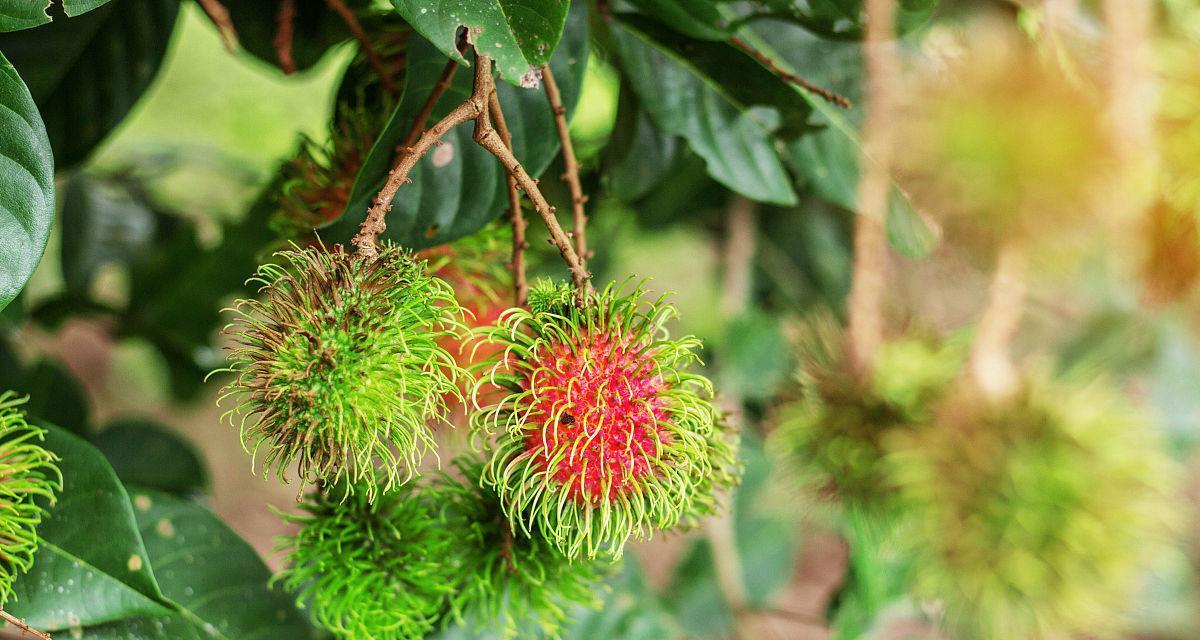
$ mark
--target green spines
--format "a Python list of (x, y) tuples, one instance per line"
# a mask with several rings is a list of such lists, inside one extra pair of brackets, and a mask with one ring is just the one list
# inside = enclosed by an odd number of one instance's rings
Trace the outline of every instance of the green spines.
[(40, 445), (46, 431), (27, 422), (19, 407), (26, 399), (17, 398), (13, 392), (0, 393), (0, 607), (13, 596), (13, 584), (16, 578), (30, 569), (39, 540), (35, 529), (46, 513), (45, 503), (53, 504), (62, 484), (55, 454)]
[(528, 307), (534, 313), (565, 313), (575, 302), (575, 295), (570, 283), (541, 278), (530, 289), (528, 293)]
[(316, 621), (345, 640), (403, 640), (419, 638), (434, 629), (459, 578), (459, 540), (454, 531), (446, 527), (433, 498), (416, 494), (411, 484), (380, 494), (374, 502), (368, 501), (364, 487), (311, 493), (301, 505), (305, 515), (283, 515), (284, 519), (300, 527), (296, 534), (283, 540), (280, 547), (287, 551), (286, 568), (275, 578), (296, 595), (301, 606), (310, 608)]
[(274, 466), (280, 475), (295, 461), (303, 479), (335, 485), (346, 479), (372, 499), (379, 489), (386, 491), (410, 479), (418, 462), (434, 445), (429, 424), (447, 415), (447, 399), (460, 397), (458, 382), (464, 373), (443, 345), (460, 332), (462, 312), (448, 283), (427, 274), (425, 263), (388, 244), (374, 261), (365, 261), (339, 250), (314, 247), (278, 252), (279, 263), (264, 265), (252, 281), (261, 284), (262, 299), (238, 301), (235, 320), (225, 330), (234, 340), (229, 369), (236, 376), (221, 395), (238, 403), (226, 416), (241, 428), (244, 443), (250, 451), (266, 448), (264, 473)]
[(1122, 398), (1100, 385), (1078, 386), (1034, 378), (1018, 395), (995, 404), (974, 396), (957, 397), (939, 410), (935, 423), (889, 435), (886, 467), (896, 486), (904, 515), (895, 538), (911, 557), (916, 593), (940, 601), (958, 638), (991, 640), (1037, 637), (1069, 637), (1074, 631), (1105, 638), (1118, 629), (1141, 566), (1170, 532), (1170, 465), (1144, 419)]
[(961, 368), (962, 352), (955, 344), (937, 345), (929, 341), (906, 339), (888, 342), (877, 351), (870, 379), (862, 382), (851, 370), (845, 356), (843, 335), (834, 318), (821, 315), (811, 320), (802, 341), (802, 351), (808, 359), (799, 374), (803, 397), (784, 410), (780, 426), (772, 436), (771, 445), (802, 478), (814, 495), (834, 496), (842, 507), (870, 510), (886, 507), (893, 490), (883, 468), (884, 438), (891, 430), (907, 428), (929, 419), (936, 401), (945, 393)]
[(601, 604), (602, 582), (611, 565), (603, 560), (572, 560), (561, 553), (543, 536), (535, 532), (531, 537), (514, 530), (504, 516), (497, 493), (477, 484), (485, 466), (483, 460), (472, 456), (454, 460), (454, 465), (464, 481), (444, 474), (436, 491), (439, 501), (446, 506), (447, 523), (456, 531), (462, 562), (462, 582), (457, 592), (450, 600), (450, 614), (446, 620), (469, 625), (482, 634), (514, 638), (535, 624), (545, 638), (558, 638), (563, 630), (569, 606), (578, 605), (596, 608)]
[(471, 419), (475, 435), (495, 435), (482, 483), (496, 492), (513, 529), (526, 536), (543, 536), (568, 557), (620, 556), (628, 538), (647, 539), (657, 530), (668, 530), (715, 510), (718, 491), (737, 480), (730, 442), (717, 429), (710, 381), (687, 370), (697, 362), (697, 338), (669, 339), (664, 325), (676, 311), (662, 299), (646, 301), (641, 287), (629, 292), (611, 284), (593, 298), (586, 310), (567, 302), (571, 291), (543, 285), (538, 310), (509, 309), (494, 326), (482, 331), (482, 342), (500, 346), (497, 355), (485, 364), (474, 394), (477, 410)]

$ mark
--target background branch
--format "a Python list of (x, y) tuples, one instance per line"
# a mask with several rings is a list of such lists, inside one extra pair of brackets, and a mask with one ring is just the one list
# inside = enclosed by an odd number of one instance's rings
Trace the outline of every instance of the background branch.
[(218, 0), (198, 0), (200, 5), (220, 34), (222, 43), (226, 50), (232, 53), (237, 49), (239, 38), (227, 8)]
[(381, 85), (389, 95), (396, 96), (398, 91), (393, 79), (385, 63), (373, 46), (369, 38), (364, 31), (354, 12), (340, 0), (325, 0), (327, 6), (339, 14), (343, 21), (359, 43), (369, 63), (376, 71), (379, 76)]
[(276, 18), (277, 22), (277, 30), (273, 42), (279, 64), (284, 73), (289, 75), (295, 73), (296, 69), (293, 56), (294, 23), (296, 10), (295, 5), (295, 0), (281, 0)]
[(580, 167), (575, 155), (566, 118), (566, 110), (562, 103), (561, 94), (550, 67), (547, 63), (541, 69), (546, 94), (552, 111), (553, 117), (562, 148), (564, 171), (561, 177), (568, 187), (572, 205), (573, 237), (575, 250), (586, 269), (586, 261), (590, 256), (586, 243), (585, 229), (588, 220), (584, 207), (587, 197), (583, 192), (578, 173)]
[[(526, 277), (525, 250), (528, 246), (525, 235), (527, 224), (524, 218), (520, 200), (520, 192), (514, 176), (507, 172), (506, 177), (511, 221), (513, 234), (511, 266), (514, 286), (514, 306), (524, 307), (528, 297), (528, 285)], [(493, 123), (508, 149), (512, 151), (512, 138), (502, 111), (497, 92), (493, 90), (489, 99), (489, 112)]]

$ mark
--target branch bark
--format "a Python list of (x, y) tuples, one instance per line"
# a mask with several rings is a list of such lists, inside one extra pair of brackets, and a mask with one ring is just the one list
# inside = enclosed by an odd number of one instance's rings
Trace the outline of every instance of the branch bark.
[(273, 42), (277, 58), (283, 72), (288, 75), (295, 73), (296, 69), (293, 56), (294, 23), (296, 10), (295, 5), (295, 0), (281, 0), (276, 18), (277, 22), (277, 30)]
[(362, 27), (355, 14), (342, 0), (326, 0), (326, 5), (338, 14), (359, 43), (369, 63), (376, 71), (379, 76), (381, 85), (389, 95), (394, 96), (398, 94), (397, 88), (389, 70), (383, 60), (375, 49)]
[(865, 7), (867, 21), (865, 54), (868, 102), (863, 130), (863, 152), (860, 159), (861, 177), (856, 194), (858, 213), (856, 221), (852, 287), (847, 304), (848, 328), (848, 353), (851, 364), (859, 378), (864, 380), (870, 376), (874, 353), (882, 342), (884, 329), (883, 302), (889, 253), (884, 227), (890, 186), (890, 169), (892, 149), (891, 129), (894, 98), (893, 79), (897, 76), (898, 68), (894, 39), (895, 0), (867, 0)]
[(751, 56), (761, 64), (786, 82), (796, 85), (812, 93), (837, 106), (844, 108), (849, 108), (853, 105), (850, 100), (831, 91), (818, 86), (795, 74), (780, 68), (776, 62), (768, 56), (758, 50), (738, 36), (729, 37), (729, 43)]
[(459, 65), (455, 60), (448, 60), (432, 90), (415, 119), (400, 148), (409, 147), (415, 144), (425, 130), (425, 126), (436, 105), (451, 85)]
[(31, 636), (40, 640), (52, 640), (51, 636), (47, 633), (33, 628), (26, 624), (25, 621), (16, 617), (0, 608), (0, 618), (16, 628), (21, 632), (18, 637), (22, 637)]
[(236, 51), (239, 40), (238, 35), (227, 8), (218, 0), (198, 0), (200, 5), (220, 34), (224, 48), (231, 53)]
[(574, 248), (586, 269), (586, 260), (591, 257), (586, 244), (586, 225), (588, 220), (584, 207), (588, 198), (583, 192), (579, 177), (579, 166), (574, 151), (566, 118), (566, 110), (562, 102), (561, 94), (548, 63), (541, 68), (546, 95), (551, 108), (557, 132), (562, 148), (564, 171), (561, 177), (568, 187), (572, 205), (573, 232)]
[(1003, 399), (1019, 387), (1019, 374), (1010, 354), (1011, 345), (1020, 327), (1027, 290), (1025, 279), (1027, 260), (1025, 248), (1019, 241), (1010, 241), (1001, 245), (987, 303), (982, 314), (973, 344), (969, 362), (972, 375), (979, 389), (989, 398), (996, 400)]
[[(526, 277), (525, 250), (528, 246), (525, 235), (527, 224), (524, 217), (520, 201), (520, 192), (514, 176), (510, 174), (506, 174), (510, 216), (513, 231), (511, 268), (513, 276), (514, 292), (514, 306), (525, 307), (528, 297), (528, 285)], [(489, 99), (489, 112), (493, 123), (508, 149), (512, 151), (512, 138), (502, 111), (497, 92), (493, 90)]]

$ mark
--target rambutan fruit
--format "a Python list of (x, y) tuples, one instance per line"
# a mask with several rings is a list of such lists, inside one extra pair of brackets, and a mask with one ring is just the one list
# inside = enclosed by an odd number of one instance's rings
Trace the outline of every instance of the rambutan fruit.
[(458, 380), (466, 373), (441, 343), (462, 330), (462, 312), (448, 284), (427, 274), (426, 264), (393, 245), (384, 244), (377, 258), (368, 262), (337, 248), (331, 252), (320, 246), (278, 252), (279, 263), (264, 265), (252, 281), (261, 285), (261, 299), (239, 300), (234, 321), (224, 330), (233, 340), (228, 370), (236, 375), (223, 391), (222, 399), (231, 398), (238, 404), (225, 415), (241, 428), (244, 444), (253, 453), (267, 447), (264, 475), (273, 466), (282, 480), (285, 469), (295, 461), (303, 479), (333, 484), (345, 478), (366, 489), (370, 499), (380, 487), (386, 491), (410, 479), (423, 455), (435, 445), (428, 422), (441, 419), (448, 413), (447, 398), (461, 397)]
[[(573, 558), (610, 554), (618, 559), (628, 538), (646, 539), (655, 531), (677, 527), (698, 506), (707, 504), (722, 479), (714, 471), (715, 410), (711, 401), (712, 385), (705, 377), (687, 371), (697, 361), (698, 338), (669, 339), (665, 325), (676, 311), (661, 298), (647, 302), (640, 287), (630, 292), (610, 284), (582, 310), (573, 304), (552, 305), (544, 310), (509, 309), (482, 337), (483, 343), (502, 345), (502, 352), (484, 366), (474, 394), (477, 410), (471, 419), (475, 433), (496, 434), (481, 481), (497, 492), (505, 515), (521, 534), (546, 536), (563, 554)], [(541, 286), (531, 293), (531, 301), (542, 299)]]
[(295, 595), (299, 605), (310, 609), (316, 622), (344, 640), (405, 640), (421, 638), (436, 627), (459, 580), (459, 549), (461, 542), (440, 516), (441, 507), (429, 497), (419, 494), (411, 483), (380, 495), (373, 502), (367, 499), (366, 487), (310, 493), (301, 505), (303, 515), (283, 515), (285, 520), (300, 527), (295, 534), (280, 541), (280, 549), (286, 551), (286, 568), (274, 578)]
[(835, 317), (820, 315), (809, 320), (802, 337), (799, 351), (804, 361), (798, 374), (801, 393), (800, 399), (782, 409), (778, 428), (771, 435), (771, 448), (793, 470), (811, 496), (844, 507), (870, 511), (887, 505), (892, 490), (882, 469), (883, 439), (887, 433), (929, 420), (935, 400), (946, 391), (962, 367), (963, 355), (957, 346), (912, 338), (886, 342), (874, 356), (871, 376), (864, 380), (853, 371), (846, 356), (844, 335)]
[(0, 606), (12, 597), (15, 578), (31, 569), (39, 540), (35, 529), (46, 513), (46, 504), (53, 505), (62, 483), (56, 455), (41, 446), (45, 431), (39, 427), (27, 423), (19, 407), (26, 399), (17, 398), (13, 392), (0, 393)]
[(938, 410), (936, 420), (923, 427), (889, 433), (886, 443), (886, 465), (904, 515), (897, 539), (910, 556), (916, 594), (937, 601), (956, 637), (987, 639), (1070, 637), (1075, 631), (1102, 638), (1118, 630), (1141, 569), (1170, 531), (1172, 465), (1143, 418), (1123, 399), (1100, 384), (1083, 385), (1033, 378), (1013, 397), (996, 401), (975, 397), (963, 389)]
[(539, 629), (543, 638), (557, 638), (562, 633), (570, 605), (581, 605), (596, 609), (600, 606), (601, 584), (612, 565), (600, 559), (572, 561), (536, 530), (531, 536), (515, 530), (505, 516), (497, 492), (479, 484), (486, 463), (478, 457), (469, 455), (454, 460), (454, 467), (462, 479), (445, 474), (433, 489), (447, 522), (457, 533), (462, 583), (450, 602), (450, 612), (445, 621), (466, 625), (487, 637), (516, 638), (522, 630)]

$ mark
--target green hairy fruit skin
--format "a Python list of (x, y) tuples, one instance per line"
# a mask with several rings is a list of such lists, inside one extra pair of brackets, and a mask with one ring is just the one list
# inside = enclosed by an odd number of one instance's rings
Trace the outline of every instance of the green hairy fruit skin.
[(1172, 468), (1145, 420), (1121, 397), (1097, 383), (1085, 386), (1034, 378), (1015, 397), (996, 403), (963, 394), (941, 408), (933, 424), (894, 434), (887, 440), (887, 464), (906, 514), (896, 537), (911, 557), (916, 593), (940, 601), (948, 623), (963, 640), (1058, 637), (1084, 631), (1088, 636), (1107, 637), (1118, 630), (1145, 561), (1170, 532)]
[(225, 330), (234, 342), (228, 370), (236, 375), (221, 395), (238, 403), (226, 417), (240, 427), (245, 448), (255, 453), (266, 447), (264, 474), (274, 467), (280, 476), (295, 461), (303, 479), (336, 484), (345, 478), (366, 491), (369, 499), (410, 479), (423, 455), (435, 446), (428, 423), (445, 418), (448, 399), (461, 399), (458, 382), (466, 374), (446, 347), (462, 331), (462, 312), (448, 283), (427, 274), (426, 265), (395, 246), (385, 245), (376, 260), (367, 262), (343, 251), (314, 247), (278, 252), (279, 263), (264, 265), (252, 281), (261, 284), (262, 300), (239, 300), (234, 321)]
[(46, 513), (45, 502), (52, 506), (62, 485), (61, 475), (57, 466), (58, 457), (41, 446), (45, 431), (39, 427), (28, 424), (18, 407), (26, 401), (22, 398), (17, 398), (13, 392), (0, 393), (0, 606), (13, 596), (13, 584), (16, 578), (31, 568), (39, 540), (35, 529)]
[(445, 524), (435, 500), (417, 494), (412, 483), (379, 495), (374, 502), (368, 500), (362, 487), (331, 492), (335, 495), (311, 493), (301, 505), (304, 515), (283, 515), (284, 519), (300, 527), (296, 534), (281, 541), (280, 548), (287, 551), (286, 568), (274, 578), (295, 595), (300, 606), (310, 608), (317, 623), (345, 640), (403, 640), (423, 637), (435, 627), (458, 580), (461, 539)]
[(539, 532), (529, 536), (514, 531), (503, 513), (498, 496), (494, 490), (480, 486), (478, 480), (484, 472), (484, 461), (474, 456), (457, 458), (453, 464), (463, 481), (444, 473), (435, 491), (439, 503), (445, 505), (445, 517), (459, 544), (457, 552), (462, 559), (462, 583), (450, 602), (450, 612), (445, 621), (470, 626), (483, 637), (517, 638), (521, 631), (537, 627), (545, 639), (560, 638), (570, 605), (581, 605), (595, 609), (601, 605), (602, 582), (612, 565), (602, 560), (572, 560), (560, 552)]
[[(664, 326), (676, 311), (662, 299), (646, 301), (641, 287), (629, 292), (610, 284), (583, 311), (572, 304), (553, 304), (544, 311), (507, 310), (495, 326), (482, 331), (482, 344), (498, 345), (497, 354), (481, 365), (482, 373), (473, 394), (478, 409), (472, 419), (473, 433), (496, 435), (481, 483), (497, 492), (506, 518), (525, 536), (543, 535), (571, 559), (609, 554), (617, 559), (629, 537), (648, 539), (655, 530), (669, 530), (715, 509), (714, 494), (735, 482), (736, 465), (726, 464), (724, 446), (719, 442), (710, 381), (686, 370), (697, 361), (697, 338), (670, 339)], [(530, 300), (554, 299), (538, 291)]]
[(789, 467), (795, 470), (808, 492), (824, 500), (834, 499), (840, 507), (871, 512), (887, 508), (893, 491), (882, 464), (884, 439), (891, 430), (907, 428), (931, 418), (933, 404), (949, 387), (962, 367), (963, 355), (957, 345), (914, 339), (896, 340), (882, 345), (874, 357), (871, 378), (863, 383), (852, 371), (845, 353), (843, 332), (833, 316), (818, 316), (809, 321), (799, 347), (804, 361), (798, 374), (802, 397), (782, 410), (779, 428), (772, 434), (770, 448), (778, 453)]

